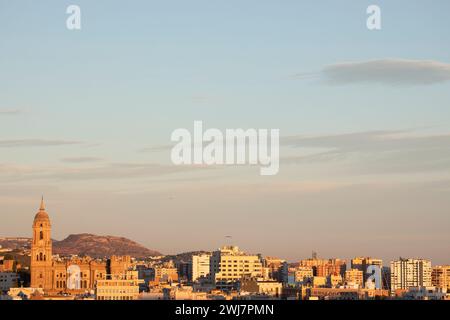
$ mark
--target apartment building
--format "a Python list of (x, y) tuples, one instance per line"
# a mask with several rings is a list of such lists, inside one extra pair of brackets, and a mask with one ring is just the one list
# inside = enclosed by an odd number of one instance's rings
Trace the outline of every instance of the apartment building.
[[(362, 271), (363, 275), (363, 285), (365, 286), (368, 279), (372, 279), (378, 289), (382, 289), (382, 272), (383, 264), (382, 259), (373, 258), (369, 257), (357, 257), (351, 260), (351, 269), (356, 269)], [(378, 267), (378, 271), (375, 271), (374, 267)]]
[(18, 286), (18, 274), (14, 272), (0, 272), (0, 295), (2, 292), (5, 293), (10, 290), (10, 289)]
[(312, 278), (313, 278), (313, 271), (312, 267), (304, 267), (300, 266), (296, 268), (295, 267), (294, 276), (294, 281), (295, 283), (307, 281)]
[(128, 271), (122, 275), (114, 275), (112, 279), (102, 280), (97, 280), (96, 284), (96, 288), (95, 292), (97, 300), (134, 300), (138, 299), (139, 293), (139, 285), (145, 281), (138, 279), (138, 271)]
[(350, 269), (345, 272), (345, 280), (346, 284), (350, 285), (351, 284), (356, 285), (360, 288), (362, 288), (364, 284), (363, 277), (363, 271), (356, 269)]
[(432, 270), (430, 261), (422, 259), (407, 259), (401, 258), (398, 260), (391, 262), (391, 290), (394, 294), (396, 290), (407, 290), (413, 287), (430, 287), (432, 283), (431, 278)]
[(190, 273), (191, 275), (191, 281), (193, 282), (197, 281), (201, 278), (207, 278), (210, 272), (210, 261), (211, 255), (209, 254), (203, 254), (201, 255), (193, 255), (192, 258), (191, 269), (192, 269)]
[(239, 250), (238, 246), (225, 246), (213, 252), (210, 261), (210, 279), (218, 289), (227, 290), (235, 289), (239, 280), (245, 276), (258, 278), (263, 276), (263, 267), (260, 255), (255, 255), (247, 254)]
[(314, 276), (323, 277), (327, 277), (331, 275), (339, 275), (343, 276), (345, 272), (346, 268), (346, 261), (339, 259), (322, 259), (313, 258), (309, 259), (305, 259), (300, 261), (299, 265), (303, 267), (312, 267), (314, 274)]
[(243, 278), (240, 283), (240, 290), (243, 292), (259, 294), (277, 297), (281, 296), (282, 288), (282, 283), (275, 280), (268, 280), (260, 278)]
[(178, 270), (176, 267), (172, 266), (158, 266), (154, 268), (154, 279), (153, 284), (160, 283), (171, 283), (178, 282), (179, 279)]
[(446, 289), (449, 294), (450, 292), (450, 265), (446, 265), (442, 266), (436, 266), (432, 268), (432, 286), (433, 286), (440, 289)]

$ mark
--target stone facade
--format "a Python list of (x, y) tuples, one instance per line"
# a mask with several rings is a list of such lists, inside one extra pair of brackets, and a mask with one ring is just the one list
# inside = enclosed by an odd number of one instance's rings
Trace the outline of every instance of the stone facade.
[(69, 259), (53, 259), (52, 254), (51, 224), (42, 199), (39, 211), (34, 218), (33, 227), (33, 235), (31, 249), (31, 288), (42, 288), (46, 293), (63, 292), (83, 292), (93, 290), (98, 280), (105, 280), (116, 274), (124, 274), (131, 264), (131, 258), (128, 256), (112, 256), (106, 261), (93, 259), (89, 257), (73, 257)]

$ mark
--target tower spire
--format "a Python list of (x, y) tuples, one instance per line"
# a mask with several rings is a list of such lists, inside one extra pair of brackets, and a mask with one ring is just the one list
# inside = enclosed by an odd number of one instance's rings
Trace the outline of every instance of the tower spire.
[(40, 207), (40, 211), (45, 211), (45, 208), (44, 199), (42, 195), (41, 200)]

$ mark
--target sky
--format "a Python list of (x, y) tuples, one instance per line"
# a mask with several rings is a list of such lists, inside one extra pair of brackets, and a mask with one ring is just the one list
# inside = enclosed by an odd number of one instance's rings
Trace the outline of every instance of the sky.
[[(75, 233), (124, 236), (167, 254), (198, 250), (212, 250), (230, 242), (249, 252), (281, 257), (293, 261), (309, 257), (314, 250), (323, 258), (337, 257), (374, 256), (388, 261), (400, 256), (430, 258), (434, 264), (450, 263), (450, 32), (450, 4), (447, 0), (349, 1), (216, 1), (204, 0), (180, 1), (12, 1), (0, 0), (0, 236), (31, 236), (31, 224), (42, 194), (52, 221), (53, 237), (58, 240)], [(193, 129), (194, 120), (202, 120), (205, 128), (257, 128), (280, 129), (280, 174), (273, 176), (259, 176), (259, 166), (175, 166), (170, 162), (171, 134), (177, 128)], [(381, 8), (381, 30), (371, 31), (366, 28), (367, 6), (374, 4)], [(74, 4), (81, 8), (81, 30), (66, 29), (67, 7)]]

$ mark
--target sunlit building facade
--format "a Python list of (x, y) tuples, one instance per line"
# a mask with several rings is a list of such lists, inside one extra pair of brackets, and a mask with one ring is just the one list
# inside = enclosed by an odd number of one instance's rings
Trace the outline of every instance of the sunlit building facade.
[(391, 291), (394, 292), (397, 290), (407, 290), (413, 287), (430, 287), (432, 283), (431, 279), (432, 270), (430, 261), (422, 259), (405, 259), (401, 258), (398, 260), (391, 262)]
[(260, 256), (256, 255), (247, 254), (239, 250), (239, 248), (235, 246), (225, 246), (212, 253), (211, 257), (210, 276), (210, 280), (214, 283), (217, 288), (225, 290), (230, 290), (236, 287), (239, 280), (244, 277), (257, 278), (263, 277), (263, 265)]

